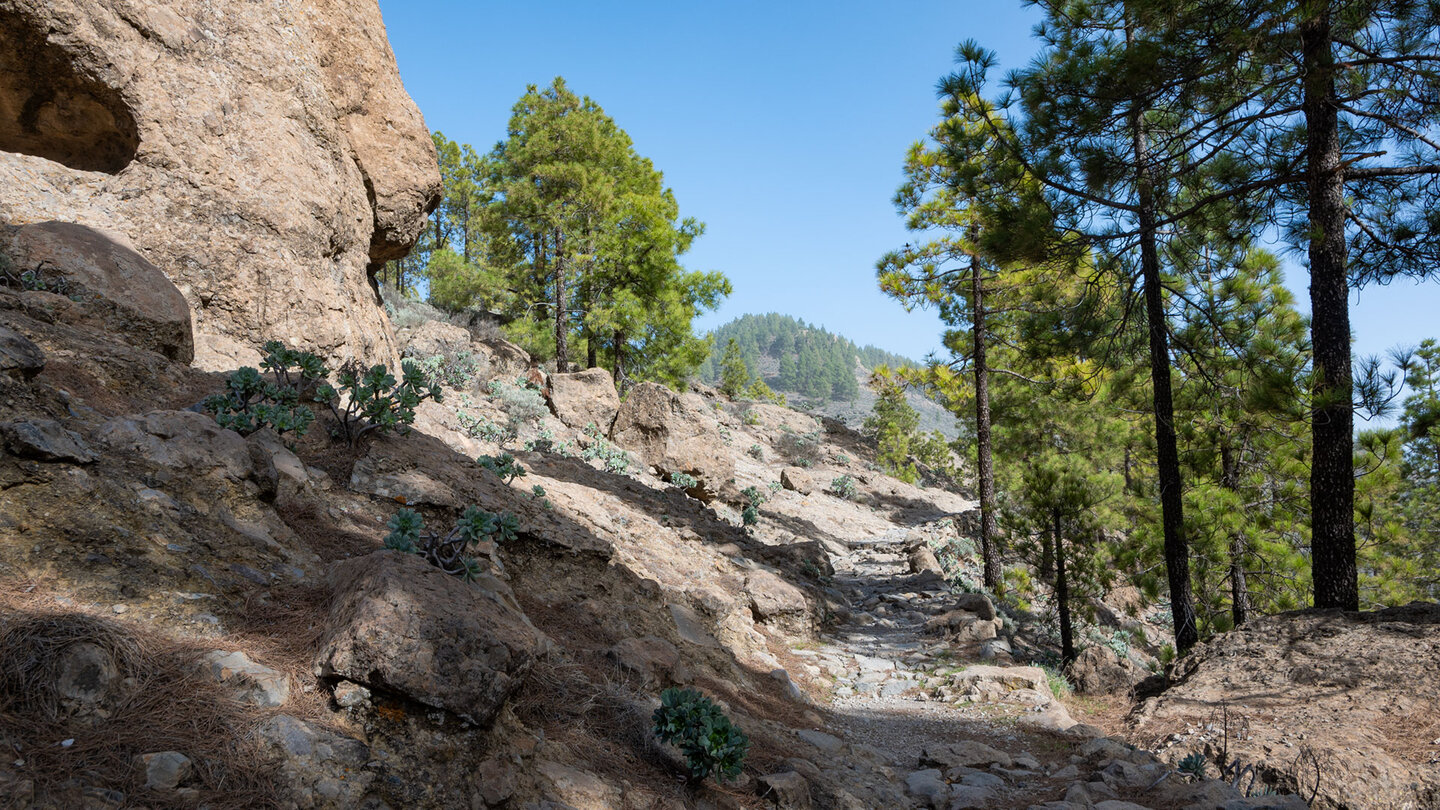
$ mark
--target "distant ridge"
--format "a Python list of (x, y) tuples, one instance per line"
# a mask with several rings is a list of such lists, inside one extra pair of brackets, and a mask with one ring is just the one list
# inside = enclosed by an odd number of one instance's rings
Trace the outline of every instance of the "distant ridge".
[[(763, 379), (774, 390), (785, 394), (791, 407), (840, 419), (857, 428), (869, 414), (876, 398), (867, 386), (871, 371), (881, 365), (897, 368), (922, 366), (922, 362), (869, 345), (860, 346), (843, 336), (789, 315), (769, 313), (761, 315), (745, 314), (709, 332), (714, 339), (710, 355), (696, 372), (702, 381), (712, 385), (718, 380), (721, 358), (730, 339), (736, 340), (750, 373)], [(958, 435), (954, 416), (937, 403), (913, 392), (908, 398), (921, 417), (921, 430), (939, 430), (951, 439)]]

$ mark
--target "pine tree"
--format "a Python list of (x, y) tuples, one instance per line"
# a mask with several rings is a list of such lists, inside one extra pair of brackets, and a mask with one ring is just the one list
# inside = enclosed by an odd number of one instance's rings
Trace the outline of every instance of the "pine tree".
[(877, 446), (877, 462), (886, 473), (909, 483), (917, 481), (917, 473), (910, 459), (911, 444), (919, 424), (918, 414), (907, 402), (903, 383), (888, 368), (882, 367), (873, 373), (870, 383), (878, 395), (871, 414), (863, 423), (863, 431), (875, 441)]
[(721, 362), (719, 386), (721, 392), (732, 398), (738, 397), (751, 383), (751, 375), (744, 361), (738, 341), (732, 337), (726, 344), (725, 353)]

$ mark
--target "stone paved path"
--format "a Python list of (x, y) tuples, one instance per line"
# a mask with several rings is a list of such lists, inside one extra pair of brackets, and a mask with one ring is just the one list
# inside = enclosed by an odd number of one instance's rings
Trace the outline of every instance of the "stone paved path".
[[(813, 648), (793, 651), (817, 682), (831, 682), (826, 731), (800, 732), (801, 740), (833, 755), (845, 751), (876, 766), (863, 777), (873, 795), (885, 797), (885, 806), (965, 810), (969, 808), (1028, 808), (1032, 810), (1143, 810), (1147, 808), (1296, 808), (1292, 797), (1245, 800), (1229, 786), (1219, 782), (1190, 783), (1150, 754), (1098, 736), (1098, 730), (1077, 726), (1053, 696), (1042, 673), (1033, 668), (1005, 665), (1008, 649), (994, 636), (997, 620), (983, 617), (989, 604), (976, 595), (953, 592), (937, 574), (911, 573), (911, 533), (901, 529), (851, 544), (848, 553), (834, 561), (836, 586), (845, 594), (852, 610), (849, 617)], [(993, 656), (996, 666), (969, 664)]]

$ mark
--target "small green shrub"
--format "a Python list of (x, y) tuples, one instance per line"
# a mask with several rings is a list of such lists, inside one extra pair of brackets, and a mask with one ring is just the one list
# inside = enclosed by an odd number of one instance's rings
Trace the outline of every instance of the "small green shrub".
[(470, 581), (481, 573), (478, 561), (467, 553), (471, 546), (491, 538), (501, 542), (513, 540), (518, 534), (518, 520), (510, 513), (498, 515), (470, 505), (449, 533), (441, 535), (424, 531), (423, 519), (419, 513), (407, 508), (400, 509), (387, 524), (391, 531), (384, 540), (384, 548), (420, 555), (433, 565), (448, 573)]
[(525, 443), (524, 447), (527, 451), (547, 453), (556, 452), (557, 448), (553, 432), (548, 428), (541, 428), (536, 436)]
[(799, 434), (785, 427), (774, 443), (777, 450), (782, 456), (798, 466), (809, 467), (820, 459), (821, 449), (820, 440), (818, 432), (813, 432), (806, 434)]
[(309, 391), (322, 384), (328, 372), (321, 360), (314, 354), (290, 349), (278, 341), (268, 341), (263, 347), (266, 353), (260, 366), (270, 374), (270, 379), (253, 367), (242, 367), (231, 374), (227, 380), (225, 393), (207, 397), (202, 403), (202, 409), (214, 416), (219, 425), (247, 436), (264, 427), (270, 427), (280, 434), (291, 432), (303, 437), (314, 420), (314, 413), (300, 402), (302, 391)]
[(696, 477), (685, 473), (673, 473), (670, 477), (670, 483), (681, 490), (689, 490), (698, 487), (700, 482)]
[(503, 480), (507, 484), (512, 483), (516, 478), (525, 476), (527, 474), (524, 468), (509, 452), (496, 456), (483, 455), (477, 458), (477, 463)]
[(1168, 665), (1174, 661), (1176, 657), (1175, 649), (1172, 644), (1166, 643), (1161, 647), (1159, 655), (1159, 660), (1162, 665)]
[(781, 481), (774, 481), (767, 484), (767, 489), (772, 495), (779, 492), (784, 487)]
[(507, 415), (509, 432), (517, 436), (522, 427), (534, 426), (547, 414), (548, 410), (539, 391), (522, 378), (512, 385), (498, 381), (491, 381), (488, 390), (491, 397)]
[(329, 407), (338, 425), (336, 435), (352, 446), (372, 431), (384, 433), (393, 431), (403, 433), (414, 420), (416, 407), (425, 400), (443, 401), (438, 384), (432, 383), (413, 362), (402, 362), (402, 377), (398, 382), (383, 364), (365, 369), (355, 362), (347, 363), (337, 374), (338, 389), (322, 381), (316, 392), (316, 399)]
[(745, 527), (752, 527), (759, 523), (760, 513), (754, 505), (748, 504), (743, 507), (741, 514), (742, 522)]
[(413, 358), (415, 362), (428, 378), (458, 390), (469, 389), (480, 369), (480, 363), (473, 353), (467, 350), (462, 350), (451, 354), (439, 354), (425, 358)]
[(830, 485), (830, 490), (832, 494), (846, 500), (853, 500), (859, 495), (853, 477), (847, 474), (833, 479)]
[(590, 443), (582, 452), (582, 458), (587, 461), (600, 459), (604, 464), (607, 471), (618, 474), (625, 474), (629, 469), (631, 462), (628, 452), (612, 444), (604, 435), (596, 424), (592, 422), (587, 424), (584, 432), (590, 439)]
[(1067, 678), (1057, 669), (1048, 665), (1042, 665), (1042, 669), (1046, 675), (1047, 683), (1052, 693), (1057, 697), (1064, 697), (1070, 695), (1073, 690), (1071, 685)]
[(672, 687), (661, 692), (661, 706), (653, 713), (654, 733), (662, 742), (675, 744), (687, 759), (690, 781), (698, 782), (711, 775), (732, 780), (740, 775), (749, 745), (748, 737), (708, 698), (693, 690)]
[(756, 443), (749, 448), (747, 452), (754, 459), (762, 461), (764, 460), (764, 454), (762, 446), (760, 444)]
[(69, 297), (73, 300), (82, 300), (78, 289), (63, 274), (55, 273), (47, 276), (44, 269), (47, 262), (41, 261), (37, 267), (18, 271), (8, 255), (0, 253), (0, 285), (26, 291), (35, 291), (48, 292)]
[(509, 426), (501, 426), (485, 416), (473, 416), (462, 409), (474, 406), (474, 402), (466, 395), (461, 395), (461, 408), (456, 410), (456, 417), (463, 431), (472, 438), (497, 444), (503, 445), (516, 438), (516, 434), (510, 431)]
[(1199, 752), (1195, 752), (1181, 759), (1178, 764), (1177, 768), (1180, 773), (1190, 775), (1197, 779), (1205, 779), (1207, 766), (1205, 756)]
[(742, 496), (746, 499), (749, 505), (756, 508), (765, 503), (767, 499), (756, 486), (749, 486), (741, 491)]
[(752, 426), (760, 425), (760, 418), (758, 413), (751, 409), (747, 409), (742, 418), (743, 425)]

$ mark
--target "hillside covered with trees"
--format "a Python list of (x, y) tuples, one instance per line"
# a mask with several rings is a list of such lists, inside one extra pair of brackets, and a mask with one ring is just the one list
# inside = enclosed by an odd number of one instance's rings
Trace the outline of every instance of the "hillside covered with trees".
[[(760, 380), (792, 406), (820, 414), (839, 418), (857, 428), (871, 415), (879, 394), (871, 382), (872, 372), (882, 367), (899, 370), (918, 366), (919, 362), (870, 345), (860, 346), (843, 336), (791, 316), (772, 313), (761, 315), (744, 315), (709, 332), (711, 352), (697, 370), (697, 377), (709, 385), (720, 384), (727, 352), (737, 351), (748, 375)], [(927, 432), (937, 430), (953, 439), (957, 432), (954, 416), (942, 405), (914, 388), (904, 394), (916, 415), (918, 428)]]

